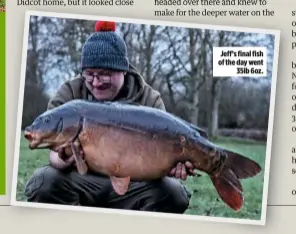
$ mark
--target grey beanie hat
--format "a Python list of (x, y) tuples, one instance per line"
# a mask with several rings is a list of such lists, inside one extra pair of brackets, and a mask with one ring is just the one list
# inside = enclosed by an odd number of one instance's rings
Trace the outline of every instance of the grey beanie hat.
[(82, 48), (81, 69), (90, 68), (94, 68), (111, 69), (123, 71), (127, 71), (129, 68), (129, 62), (127, 56), (127, 49), (126, 45), (124, 41), (120, 36), (115, 33), (115, 29), (116, 27), (115, 22), (98, 21), (95, 26), (95, 30), (96, 32), (89, 36)]

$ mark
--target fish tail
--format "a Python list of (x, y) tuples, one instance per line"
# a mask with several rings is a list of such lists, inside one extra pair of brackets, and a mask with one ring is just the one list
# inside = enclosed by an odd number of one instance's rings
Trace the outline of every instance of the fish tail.
[(243, 206), (244, 199), (242, 186), (238, 178), (233, 172), (230, 168), (225, 168), (217, 177), (213, 176), (210, 176), (212, 182), (217, 191), (217, 192), (222, 200), (231, 208), (236, 211), (240, 210)]
[(224, 151), (227, 155), (227, 157), (226, 166), (229, 167), (238, 178), (239, 179), (243, 179), (247, 178), (252, 177), (260, 173), (261, 169), (260, 165), (254, 161), (237, 153), (225, 150)]
[(226, 161), (222, 170), (222, 171), (215, 176), (210, 176), (211, 180), (217, 191), (222, 200), (229, 206), (234, 210), (237, 211), (241, 209), (243, 205), (244, 200), (243, 195), (243, 189), (241, 184), (239, 180), (242, 179), (252, 177), (258, 174), (262, 170), (259, 164), (252, 160), (237, 153), (225, 150), (223, 151), (227, 154)]

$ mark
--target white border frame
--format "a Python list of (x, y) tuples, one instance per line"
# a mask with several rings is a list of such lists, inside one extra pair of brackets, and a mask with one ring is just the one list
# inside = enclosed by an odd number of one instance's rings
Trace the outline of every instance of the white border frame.
[[(276, 30), (253, 28), (230, 26), (211, 25), (190, 23), (153, 20), (149, 20), (126, 18), (76, 14), (47, 12), (39, 11), (26, 11), (24, 27), (23, 44), (21, 71), (20, 77), (21, 76), (19, 89), (17, 125), (15, 142), (14, 161), (12, 181), (11, 204), (13, 206), (53, 209), (61, 210), (109, 213), (131, 215), (137, 215), (155, 217), (177, 218), (182, 219), (204, 221), (210, 221), (243, 224), (260, 225), (264, 226), (266, 222), (266, 216), (269, 178), (271, 154), (272, 138), (274, 118), (274, 111), (276, 91), (278, 64), (280, 31)], [(16, 201), (17, 182), (21, 133), (21, 129), (23, 105), (23, 100), (25, 81), (25, 77), (27, 54), (29, 27), (29, 22), (30, 16), (43, 16), (61, 18), (67, 18), (89, 20), (106, 20), (125, 23), (146, 24), (155, 24), (165, 26), (192, 28), (235, 31), (269, 34), (275, 35), (274, 54), (271, 90), (267, 140), (264, 179), (264, 184), (262, 198), (261, 220), (254, 220), (235, 218), (225, 218), (193, 215), (181, 214), (168, 214), (152, 212), (135, 211), (87, 207), (64, 205), (59, 205), (35, 203)]]

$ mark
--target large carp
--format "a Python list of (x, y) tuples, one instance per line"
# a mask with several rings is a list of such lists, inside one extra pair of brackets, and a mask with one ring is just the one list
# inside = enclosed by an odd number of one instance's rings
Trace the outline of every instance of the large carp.
[[(72, 150), (79, 173), (83, 174), (90, 170), (104, 174), (110, 177), (113, 188), (120, 195), (126, 194), (131, 179), (139, 181), (156, 179), (166, 176), (178, 162), (190, 161), (195, 168), (208, 174), (219, 195), (226, 204), (235, 210), (239, 210), (243, 205), (243, 189), (239, 180), (257, 175), (261, 170), (260, 166), (254, 161), (234, 152), (219, 147), (208, 140), (201, 129), (167, 112), (158, 109), (142, 106), (113, 102), (92, 102), (80, 100), (72, 100), (60, 106), (45, 112), (36, 118), (32, 125), (27, 127), (24, 132), (24, 136), (28, 139), (30, 149), (36, 149), (47, 148), (57, 152), (62, 148), (67, 148)], [(79, 153), (78, 145), (84, 153), (84, 161)]]

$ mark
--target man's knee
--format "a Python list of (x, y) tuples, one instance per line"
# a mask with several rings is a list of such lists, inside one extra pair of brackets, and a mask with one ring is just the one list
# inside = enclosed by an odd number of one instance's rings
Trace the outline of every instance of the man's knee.
[(172, 211), (176, 213), (184, 213), (188, 208), (190, 200), (191, 195), (186, 189), (177, 179), (167, 177), (163, 179), (161, 188), (168, 194), (167, 198), (170, 203)]
[(57, 170), (49, 166), (45, 166), (47, 167), (43, 167), (36, 170), (31, 177), (27, 182), (25, 186), (25, 197), (26, 195), (28, 201), (45, 202), (46, 202), (51, 199), (49, 198), (51, 197), (53, 192), (55, 192), (63, 187), (61, 184), (62, 184), (63, 180), (63, 174)]
[[(147, 191), (149, 197), (147, 203), (149, 203), (152, 208), (156, 210), (161, 212), (180, 213), (184, 213), (188, 208), (191, 195), (186, 189), (177, 179), (171, 178), (166, 177), (158, 183), (152, 185), (151, 189)], [(150, 207), (146, 207), (143, 209), (150, 209)]]

